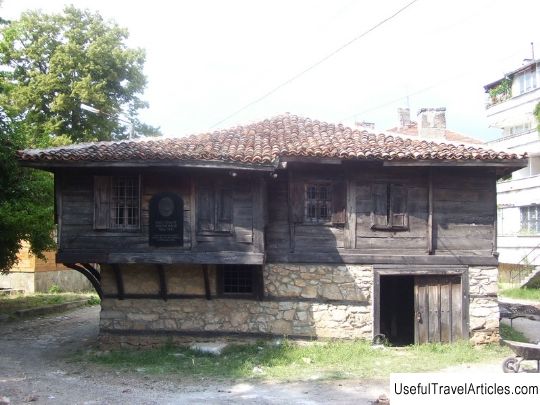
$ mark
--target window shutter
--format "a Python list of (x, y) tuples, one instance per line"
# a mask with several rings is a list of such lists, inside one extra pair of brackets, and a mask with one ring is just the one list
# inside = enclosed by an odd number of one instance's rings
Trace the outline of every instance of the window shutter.
[(337, 182), (333, 185), (332, 194), (332, 223), (339, 224), (344, 224), (346, 221), (347, 191), (346, 182), (342, 181), (341, 182)]
[(292, 223), (302, 223), (304, 220), (304, 186), (303, 182), (299, 181), (290, 181), (289, 188), (289, 205), (291, 220)]
[(231, 189), (218, 189), (218, 192), (216, 193), (217, 205), (216, 209), (217, 211), (217, 231), (230, 232), (232, 228), (233, 214), (233, 193)]
[(386, 184), (373, 184), (372, 189), (373, 207), (371, 217), (372, 227), (387, 227), (388, 225), (387, 207), (388, 197), (388, 188)]
[(391, 199), (390, 203), (391, 213), (391, 219), (392, 221), (391, 226), (394, 227), (406, 228), (408, 225), (408, 220), (406, 212), (406, 207), (407, 203), (406, 196), (406, 188), (401, 185), (396, 185), (392, 184), (390, 187), (390, 193)]
[(197, 215), (198, 223), (198, 231), (213, 231), (214, 229), (213, 225), (214, 209), (214, 194), (211, 187), (205, 185), (199, 186), (198, 193)]
[(111, 196), (111, 176), (94, 176), (94, 229), (109, 229)]

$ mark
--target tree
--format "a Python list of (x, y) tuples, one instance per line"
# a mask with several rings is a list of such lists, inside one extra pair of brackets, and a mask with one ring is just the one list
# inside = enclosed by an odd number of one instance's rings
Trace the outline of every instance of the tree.
[(534, 112), (534, 114), (536, 118), (537, 124), (537, 128), (539, 132), (540, 130), (540, 101), (536, 106)]
[[(67, 7), (62, 14), (47, 15), (40, 12), (25, 12), (19, 20), (9, 22), (0, 19), (0, 118), (0, 272), (7, 272), (15, 263), (23, 240), (30, 241), (31, 252), (42, 258), (42, 252), (54, 248), (53, 179), (51, 173), (20, 167), (16, 159), (17, 150), (33, 147), (45, 147), (83, 141), (121, 139), (129, 136), (128, 126), (118, 120), (120, 114), (127, 116), (137, 132), (147, 135), (157, 133), (156, 129), (139, 121), (136, 113), (147, 104), (140, 99), (147, 80), (142, 72), (145, 56), (141, 49), (130, 49), (124, 44), (129, 35), (126, 30), (106, 21), (98, 14)], [(81, 103), (91, 105), (104, 113), (95, 114), (81, 109)]]
[(16, 151), (24, 146), (24, 141), (11, 126), (7, 125), (5, 117), (0, 117), (0, 273), (7, 272), (17, 262), (17, 254), (22, 246), (23, 239), (30, 242), (31, 252), (42, 258), (42, 252), (55, 248), (55, 242), (52, 233), (54, 229), (53, 208), (53, 177), (48, 173), (30, 169), (21, 168), (15, 158)]
[[(147, 82), (143, 72), (145, 53), (142, 49), (131, 49), (125, 45), (129, 32), (110, 21), (105, 21), (99, 14), (69, 6), (60, 14), (45, 14), (39, 11), (30, 11), (22, 14), (19, 20), (8, 23), (0, 32), (0, 64), (5, 67), (2, 71), (3, 91), (0, 97), (0, 106), (6, 115), (26, 135), (26, 146), (42, 147), (57, 143), (106, 140), (127, 138), (130, 131), (119, 119), (124, 114), (135, 127), (135, 132), (158, 133), (157, 129), (141, 123), (137, 118), (138, 111), (148, 105), (140, 98)], [(81, 104), (87, 104), (103, 112), (103, 114), (89, 112), (81, 109)]]

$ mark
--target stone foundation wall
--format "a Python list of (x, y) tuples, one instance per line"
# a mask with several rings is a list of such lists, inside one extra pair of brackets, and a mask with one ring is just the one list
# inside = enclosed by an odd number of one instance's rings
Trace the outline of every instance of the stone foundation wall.
[(499, 340), (499, 309), (497, 296), (498, 280), (498, 271), (496, 267), (469, 267), (469, 294), (470, 298), (469, 309), (469, 313), (470, 333), (471, 341), (477, 344), (495, 342)]
[[(371, 266), (291, 265), (270, 264), (263, 267), (265, 299), (261, 301), (253, 299), (230, 299), (216, 297), (216, 268), (209, 268), (210, 285), (213, 297), (210, 301), (203, 298), (162, 300), (154, 299), (130, 299), (120, 300), (109, 298), (103, 299), (100, 325), (102, 332), (127, 331), (149, 332), (158, 331), (168, 334), (187, 332), (243, 333), (257, 335), (269, 335), (303, 337), (346, 338), (371, 338), (372, 332), (372, 270)], [(204, 285), (201, 266), (193, 265), (171, 266), (165, 268), (168, 293), (204, 295)], [(159, 293), (159, 280), (157, 272), (151, 265), (122, 265), (121, 270), (123, 275), (125, 293), (154, 294)], [(115, 279), (111, 267), (102, 266), (102, 281), (105, 294), (116, 294)]]

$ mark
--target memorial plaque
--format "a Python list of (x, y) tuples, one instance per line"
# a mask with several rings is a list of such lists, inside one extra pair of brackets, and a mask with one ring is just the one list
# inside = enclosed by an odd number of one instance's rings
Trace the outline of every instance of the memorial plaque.
[(149, 245), (154, 246), (183, 246), (183, 201), (177, 194), (167, 192), (157, 194), (150, 199), (149, 226)]

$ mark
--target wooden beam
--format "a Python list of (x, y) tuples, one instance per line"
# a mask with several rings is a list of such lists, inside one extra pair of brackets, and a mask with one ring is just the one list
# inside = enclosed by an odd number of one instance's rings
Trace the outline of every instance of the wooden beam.
[(196, 184), (193, 174), (190, 177), (190, 228), (191, 250), (197, 245), (197, 194)]
[(428, 178), (428, 210), (427, 233), (427, 253), (431, 255), (433, 252), (433, 173), (430, 167), (429, 169)]
[(264, 235), (264, 213), (265, 203), (263, 198), (265, 194), (264, 190), (265, 186), (264, 180), (261, 177), (252, 187), (252, 194), (253, 216), (253, 244), (256, 252), (265, 252)]
[(497, 223), (498, 212), (497, 201), (496, 176), (493, 177), (491, 184), (492, 190), (493, 196), (492, 194), (493, 206), (493, 227), (492, 254), (498, 257), (497, 248), (497, 234), (498, 230)]
[(295, 222), (293, 212), (293, 192), (294, 176), (293, 171), (288, 170), (288, 193), (287, 204), (288, 216), (289, 238), (289, 251), (294, 253), (295, 247)]
[(80, 265), (86, 269), (99, 281), (101, 281), (101, 275), (99, 271), (89, 263), (81, 263)]
[(211, 300), (211, 293), (209, 277), (208, 270), (208, 265), (203, 263), (202, 268), (204, 283), (205, 293), (205, 297), (207, 300)]
[(54, 175), (55, 211), (55, 222), (57, 225), (57, 245), (62, 247), (63, 214), (62, 184), (63, 185), (62, 179), (62, 175), (55, 171)]
[(116, 284), (117, 288), (117, 297), (119, 300), (123, 300), (125, 296), (123, 279), (121, 270), (118, 264), (112, 264), (113, 271), (115, 275)]
[(165, 301), (167, 301), (168, 295), (168, 291), (167, 287), (166, 278), (164, 267), (162, 264), (157, 264), (157, 269), (159, 277), (159, 281), (160, 291), (159, 296)]
[(526, 167), (528, 163), (528, 159), (517, 159), (515, 160), (456, 160), (408, 160), (402, 161), (398, 160), (392, 161), (384, 161), (383, 165), (391, 167), (392, 166), (420, 166), (443, 167), (510, 167), (519, 168)]
[(487, 251), (482, 255), (476, 255), (463, 253), (463, 255), (457, 253), (445, 255), (440, 254), (426, 255), (399, 254), (395, 251), (380, 251), (376, 253), (369, 254), (330, 252), (303, 252), (287, 253), (282, 251), (269, 251), (267, 255), (267, 263), (334, 263), (339, 264), (343, 263), (354, 264), (395, 264), (418, 265), (464, 265), (487, 266), (493, 266), (498, 264), (498, 260)]
[(345, 248), (350, 249), (356, 249), (356, 228), (357, 224), (356, 213), (356, 184), (354, 180), (349, 179), (347, 182), (347, 196), (346, 213), (347, 215), (345, 229), (345, 241), (344, 239)]
[(62, 263), (75, 263), (79, 262), (112, 264), (115, 263), (139, 263), (162, 264), (188, 263), (227, 264), (263, 264), (265, 259), (265, 253), (234, 251), (193, 252), (187, 251), (183, 252), (163, 251), (156, 250), (147, 252), (123, 252), (119, 251), (113, 252), (101, 251), (92, 251), (85, 249), (71, 249), (57, 252), (57, 262)]
[(330, 165), (338, 165), (342, 164), (343, 160), (344, 159), (336, 158), (312, 157), (291, 156), (284, 156), (279, 158), (279, 163), (285, 163), (289, 162), (300, 163), (312, 163)]
[(272, 172), (277, 168), (274, 164), (257, 165), (258, 164), (247, 164), (231, 162), (203, 160), (199, 161), (191, 160), (133, 160), (111, 161), (87, 161), (83, 160), (75, 161), (32, 161), (18, 160), (21, 166), (38, 168), (43, 169), (70, 168), (76, 167), (79, 168), (128, 168), (173, 167), (201, 168), (204, 169), (221, 169)]
[(95, 277), (93, 273), (86, 268), (81, 265), (73, 263), (63, 263), (63, 265), (67, 267), (77, 271), (85, 276), (91, 283), (101, 300), (104, 296), (100, 280)]

